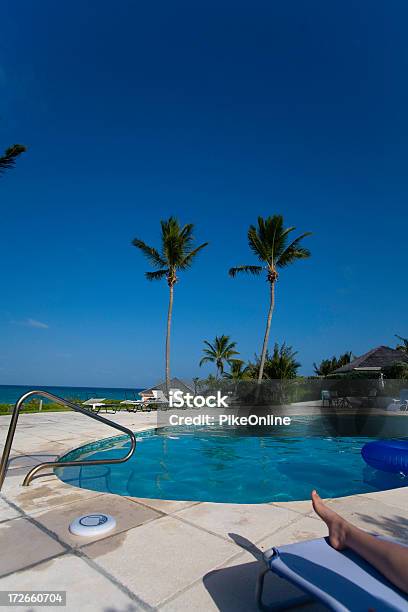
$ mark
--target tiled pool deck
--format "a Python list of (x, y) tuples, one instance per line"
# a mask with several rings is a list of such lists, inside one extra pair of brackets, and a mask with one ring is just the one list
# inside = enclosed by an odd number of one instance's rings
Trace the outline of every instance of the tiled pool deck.
[[(24, 475), (36, 463), (52, 459), (82, 444), (115, 434), (110, 428), (70, 412), (22, 414), (18, 425), (9, 469), (0, 497), (0, 590), (67, 590), (67, 607), (55, 610), (121, 612), (159, 609), (167, 612), (188, 610), (238, 612), (255, 610), (254, 599), (255, 580), (259, 569), (259, 552), (272, 546), (327, 535), (326, 527), (316, 518), (308, 501), (302, 502), (243, 505), (166, 501), (122, 497), (75, 488), (63, 483), (51, 473), (34, 481), (28, 488), (21, 486)], [(330, 500), (330, 505), (358, 525), (370, 531), (393, 536), (408, 542), (408, 487), (402, 489)], [(109, 512), (117, 518), (117, 528), (105, 536), (85, 539), (69, 535), (68, 525), (77, 515), (97, 511)], [(155, 426), (155, 415), (122, 413), (114, 416), (116, 421), (136, 431)], [(270, 577), (264, 594), (271, 602), (284, 599), (295, 590), (282, 581)], [(0, 416), (0, 450), (2, 450), (10, 418)], [(310, 605), (302, 610), (324, 610), (320, 605)], [(45, 608), (30, 607), (14, 608), (35, 611)]]

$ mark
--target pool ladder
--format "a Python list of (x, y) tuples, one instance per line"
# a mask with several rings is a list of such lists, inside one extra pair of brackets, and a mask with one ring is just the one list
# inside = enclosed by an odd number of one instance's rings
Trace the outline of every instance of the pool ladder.
[(14, 407), (0, 464), (0, 492), (6, 475), (9, 457), (21, 408), (24, 402), (31, 396), (38, 395), (54, 401), (54, 402), (67, 407), (92, 419), (110, 426), (115, 429), (120, 431), (129, 436), (131, 443), (130, 449), (125, 456), (121, 458), (101, 460), (71, 461), (58, 461), (41, 463), (32, 468), (25, 477), (23, 482), (23, 486), (28, 486), (37, 473), (42, 470), (49, 468), (75, 466), (84, 466), (114, 464), (122, 463), (130, 459), (134, 452), (136, 447), (136, 438), (134, 433), (127, 428), (115, 422), (111, 421), (80, 406), (68, 400), (64, 399), (42, 390), (32, 390), (21, 396), (17, 401)]

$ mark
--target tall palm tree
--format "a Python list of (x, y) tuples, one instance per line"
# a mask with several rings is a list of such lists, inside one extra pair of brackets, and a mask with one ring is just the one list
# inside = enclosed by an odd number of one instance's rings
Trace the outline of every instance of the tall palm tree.
[(224, 362), (231, 366), (235, 360), (234, 356), (239, 354), (239, 352), (235, 350), (236, 342), (230, 342), (230, 336), (222, 335), (220, 336), (216, 336), (213, 344), (205, 340), (204, 343), (206, 346), (203, 350), (204, 356), (199, 363), (200, 367), (207, 362), (211, 362), (216, 364), (217, 372), (217, 377), (224, 372)]
[(7, 148), (2, 156), (0, 156), (0, 175), (4, 173), (5, 171), (14, 167), (15, 163), (15, 159), (22, 153), (26, 151), (25, 145), (15, 144)]
[(275, 215), (266, 218), (258, 217), (258, 227), (251, 225), (248, 230), (248, 239), (249, 247), (263, 265), (244, 265), (231, 268), (228, 273), (233, 277), (242, 272), (258, 275), (266, 271), (269, 288), (269, 296), (270, 300), (262, 350), (258, 378), (258, 383), (262, 381), (275, 300), (275, 284), (278, 279), (278, 269), (285, 267), (299, 259), (304, 259), (310, 257), (310, 251), (301, 245), (301, 241), (312, 233), (306, 232), (290, 242), (290, 233), (296, 229), (295, 227), (284, 228), (282, 215)]
[(198, 252), (208, 245), (208, 241), (194, 248), (193, 223), (181, 226), (176, 218), (171, 217), (167, 220), (161, 220), (161, 246), (160, 250), (147, 245), (144, 241), (136, 238), (131, 243), (144, 254), (156, 270), (145, 273), (147, 280), (157, 280), (166, 279), (169, 289), (169, 298), (167, 322), (165, 353), (165, 377), (167, 393), (170, 385), (170, 342), (174, 287), (178, 281), (177, 272), (187, 270), (193, 262)]

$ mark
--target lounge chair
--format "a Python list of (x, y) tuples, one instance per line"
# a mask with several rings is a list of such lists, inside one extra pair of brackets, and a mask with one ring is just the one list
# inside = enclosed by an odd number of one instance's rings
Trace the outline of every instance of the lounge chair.
[(401, 389), (400, 392), (400, 397), (397, 399), (393, 399), (393, 401), (394, 405), (398, 407), (400, 411), (408, 411), (408, 389)]
[(144, 411), (150, 411), (154, 408), (158, 409), (158, 405), (159, 406), (163, 407), (168, 405), (168, 401), (163, 391), (159, 389), (160, 390), (152, 390), (150, 397), (144, 400), (141, 405), (141, 409)]
[(82, 405), (89, 409), (93, 412), (97, 413), (105, 406), (106, 406), (104, 402), (105, 402), (106, 398), (98, 398), (92, 397), (81, 403), (83, 404)]
[(323, 390), (321, 392), (322, 407), (324, 407), (326, 402), (329, 407), (331, 407), (334, 405), (336, 406), (338, 402), (338, 395), (337, 391)]
[[(258, 608), (263, 611), (282, 610), (305, 604), (309, 601), (318, 600), (331, 610), (338, 612), (375, 610), (383, 612), (408, 611), (408, 598), (368, 563), (351, 550), (337, 551), (329, 543), (327, 538), (321, 538), (270, 549), (263, 554), (265, 567), (260, 574), (257, 582), (256, 597)], [(264, 580), (267, 571), (272, 571), (280, 577), (289, 581), (301, 590), (303, 594), (280, 605), (265, 605), (262, 600)], [(391, 538), (383, 538), (394, 542)]]
[[(129, 412), (135, 412), (142, 406), (143, 402), (144, 401), (140, 399), (138, 400), (137, 401), (135, 392), (133, 390), (131, 393), (125, 391), (125, 400), (121, 401), (120, 405), (125, 407), (125, 409)], [(130, 398), (128, 395), (130, 394)]]

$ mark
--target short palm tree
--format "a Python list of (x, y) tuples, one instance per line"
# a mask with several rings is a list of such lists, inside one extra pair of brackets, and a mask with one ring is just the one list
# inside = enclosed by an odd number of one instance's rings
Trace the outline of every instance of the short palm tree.
[(258, 217), (258, 227), (251, 225), (248, 230), (248, 239), (249, 247), (263, 265), (245, 265), (231, 268), (228, 273), (233, 277), (242, 272), (258, 275), (265, 271), (269, 285), (269, 292), (270, 300), (259, 369), (258, 382), (263, 379), (265, 361), (275, 301), (275, 284), (278, 278), (278, 269), (285, 267), (299, 259), (304, 259), (310, 257), (310, 251), (301, 245), (301, 240), (310, 235), (310, 231), (304, 233), (290, 242), (290, 234), (297, 228), (293, 227), (284, 228), (282, 215), (275, 215), (266, 218)]
[(249, 371), (248, 373), (247, 368), (242, 360), (234, 360), (230, 367), (230, 371), (223, 374), (223, 378), (233, 381), (237, 381), (250, 380), (251, 377)]
[(146, 279), (151, 280), (157, 280), (166, 279), (169, 289), (169, 298), (165, 352), (165, 377), (167, 392), (169, 391), (170, 379), (170, 342), (174, 287), (178, 280), (177, 273), (190, 267), (199, 251), (209, 244), (206, 242), (194, 248), (193, 224), (180, 225), (177, 219), (172, 217), (161, 221), (161, 247), (159, 251), (136, 237), (132, 242), (147, 258), (156, 270), (146, 273)]
[(0, 156), (0, 175), (4, 173), (5, 171), (14, 167), (15, 163), (15, 159), (22, 153), (26, 151), (25, 145), (15, 144), (7, 148), (2, 156)]
[(319, 365), (313, 364), (314, 368), (315, 374), (319, 376), (326, 376), (330, 374), (339, 368), (345, 365), (350, 363), (354, 358), (353, 354), (350, 350), (337, 358), (334, 356), (330, 359), (323, 359)]
[[(301, 365), (296, 359), (297, 353), (291, 346), (288, 346), (285, 342), (281, 345), (275, 342), (273, 352), (267, 351), (264, 366), (264, 378), (273, 380), (280, 379), (289, 379), (296, 378), (297, 374), (297, 371)], [(255, 361), (248, 363), (246, 370), (248, 374), (251, 378), (258, 378), (260, 363), (260, 358), (255, 354)]]
[(408, 338), (405, 338), (396, 334), (394, 335), (402, 342), (396, 346), (396, 349), (399, 350), (403, 351), (408, 353)]
[(239, 352), (235, 350), (236, 342), (230, 342), (230, 336), (222, 335), (220, 336), (216, 336), (213, 344), (205, 340), (204, 343), (206, 345), (203, 350), (204, 356), (199, 363), (200, 367), (207, 362), (215, 363), (217, 370), (217, 376), (224, 373), (224, 362), (231, 366), (235, 360), (234, 356), (239, 354)]

